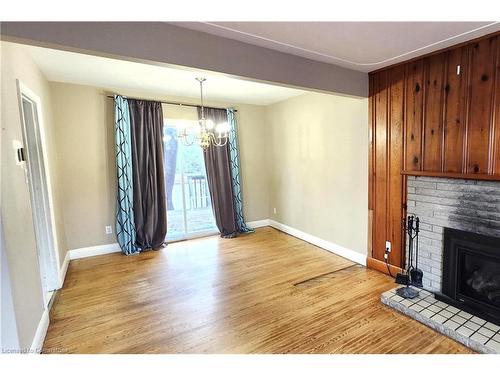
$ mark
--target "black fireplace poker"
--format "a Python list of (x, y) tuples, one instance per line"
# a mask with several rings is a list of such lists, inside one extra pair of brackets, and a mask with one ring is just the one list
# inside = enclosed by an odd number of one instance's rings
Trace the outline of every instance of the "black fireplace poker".
[[(408, 236), (408, 257), (407, 268), (401, 273), (397, 273), (395, 281), (396, 283), (406, 285), (396, 290), (396, 294), (402, 297), (411, 299), (417, 297), (419, 294), (418, 290), (410, 287), (410, 285), (421, 288), (422, 286), (423, 272), (418, 267), (418, 258), (420, 221), (418, 217), (414, 215), (409, 215), (403, 222), (402, 227), (403, 233)], [(415, 252), (415, 266), (413, 266), (413, 255)]]
[[(415, 268), (411, 269), (410, 274), (411, 284), (419, 288), (423, 287), (422, 281), (423, 277), (423, 272), (418, 267), (419, 240), (419, 218), (415, 216), (415, 226), (414, 231), (415, 243), (414, 241), (415, 249)], [(413, 263), (412, 266), (413, 267)]]

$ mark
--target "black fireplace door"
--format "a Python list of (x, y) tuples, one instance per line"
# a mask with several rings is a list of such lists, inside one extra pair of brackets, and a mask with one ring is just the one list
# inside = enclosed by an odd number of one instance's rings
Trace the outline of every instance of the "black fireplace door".
[(500, 318), (500, 239), (492, 237), (453, 229), (445, 228), (444, 235), (443, 272), (443, 280), (442, 293), (459, 303), (464, 309), (471, 308), (470, 312), (493, 318), (497, 322)]

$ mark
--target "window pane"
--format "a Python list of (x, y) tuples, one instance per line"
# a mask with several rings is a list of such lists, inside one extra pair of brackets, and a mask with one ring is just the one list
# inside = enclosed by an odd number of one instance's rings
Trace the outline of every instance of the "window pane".
[(212, 230), (215, 228), (215, 224), (213, 214), (208, 187), (204, 162), (203, 151), (198, 145), (188, 146), (181, 146), (183, 152), (185, 183), (186, 208), (188, 232), (196, 232)]
[(178, 143), (175, 127), (164, 126), (164, 157), (165, 179), (167, 206), (167, 239), (174, 239), (181, 238), (185, 235), (184, 220), (184, 212), (182, 195), (181, 176), (181, 171), (178, 158)]
[(167, 200), (167, 240), (173, 240), (185, 238), (197, 233), (216, 230), (215, 222), (212, 209), (206, 176), (203, 154), (203, 150), (196, 144), (186, 147), (177, 137), (177, 129), (181, 126), (187, 126), (184, 122), (168, 120), (164, 128), (164, 138), (165, 180)]

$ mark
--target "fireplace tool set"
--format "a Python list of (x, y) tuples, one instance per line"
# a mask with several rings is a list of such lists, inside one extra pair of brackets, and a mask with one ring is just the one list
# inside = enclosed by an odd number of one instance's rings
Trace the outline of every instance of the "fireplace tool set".
[[(396, 290), (396, 294), (402, 297), (411, 299), (416, 297), (419, 295), (419, 291), (409, 286), (422, 287), (423, 272), (418, 268), (419, 232), (419, 217), (410, 214), (406, 219), (403, 219), (402, 227), (404, 236), (407, 235), (408, 241), (408, 257), (407, 268), (403, 272), (396, 275), (396, 283), (406, 285)], [(415, 267), (413, 264), (415, 259)]]

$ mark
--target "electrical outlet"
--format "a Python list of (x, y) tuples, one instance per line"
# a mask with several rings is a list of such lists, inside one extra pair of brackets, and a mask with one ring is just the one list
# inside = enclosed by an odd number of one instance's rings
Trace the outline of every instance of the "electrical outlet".
[(391, 243), (390, 241), (386, 241), (386, 252), (389, 253), (391, 252)]
[(105, 233), (108, 234), (112, 234), (112, 227), (110, 226), (105, 226)]
[(277, 209), (275, 208), (273, 208), (273, 213), (276, 214), (277, 214)]

